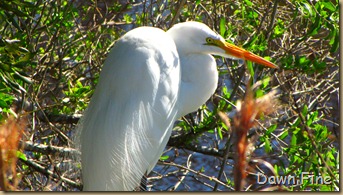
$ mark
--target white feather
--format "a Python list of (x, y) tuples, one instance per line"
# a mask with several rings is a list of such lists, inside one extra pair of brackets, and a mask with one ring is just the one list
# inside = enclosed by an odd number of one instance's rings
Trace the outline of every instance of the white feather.
[[(177, 114), (175, 107), (180, 81), (180, 73), (178, 55), (173, 40), (166, 35), (164, 31), (155, 28), (143, 27), (130, 31), (117, 42), (105, 61), (103, 69), (100, 75), (100, 79), (88, 108), (85, 113), (82, 122), (78, 131), (82, 131), (81, 135), (82, 169), (84, 190), (109, 190), (113, 191), (122, 190), (132, 190), (139, 185), (143, 174), (151, 170), (158, 160), (170, 136), (173, 123)], [(123, 58), (129, 54), (130, 58)]]

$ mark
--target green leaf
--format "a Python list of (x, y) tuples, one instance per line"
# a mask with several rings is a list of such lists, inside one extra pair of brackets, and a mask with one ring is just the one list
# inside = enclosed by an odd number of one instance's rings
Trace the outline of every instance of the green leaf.
[(330, 40), (329, 44), (332, 45), (334, 44), (335, 38), (335, 37), (338, 33), (338, 29), (335, 28), (335, 26), (329, 23), (328, 22), (327, 26), (330, 30), (329, 35), (325, 38), (329, 39), (330, 39)]
[(304, 105), (302, 112), (302, 114), (305, 118), (308, 113), (308, 109), (307, 105)]
[(130, 15), (126, 14), (125, 14), (123, 18), (123, 19), (127, 24), (132, 23), (132, 17)]
[(169, 156), (167, 155), (163, 156), (161, 156), (160, 159), (162, 161), (164, 161), (169, 159)]
[(339, 40), (340, 42), (339, 37), (339, 33), (336, 33), (336, 37), (335, 35), (333, 43), (332, 46), (332, 48), (330, 50), (331, 53), (333, 53), (337, 51), (339, 47)]
[[(218, 134), (221, 140), (223, 139), (223, 136), (221, 130), (219, 128), (218, 133)], [(223, 126), (225, 126), (224, 124)]]
[(266, 139), (264, 140), (265, 146), (265, 151), (268, 153), (272, 151), (271, 144), (269, 140), (270, 139)]
[(283, 132), (279, 137), (279, 139), (283, 140), (284, 138), (288, 136), (288, 130), (284, 130)]
[(264, 94), (264, 90), (260, 89), (257, 89), (255, 93), (256, 94), (256, 98), (262, 97)]
[(16, 156), (21, 159), (25, 161), (27, 161), (27, 158), (25, 154), (19, 151), (16, 151)]
[(332, 2), (328, 1), (324, 2), (326, 1), (321, 2), (322, 6), (323, 4), (325, 8), (332, 12), (336, 11), (336, 7), (334, 6)]
[(247, 65), (247, 68), (251, 76), (254, 77), (254, 70), (252, 64), (253, 63), (249, 61), (245, 61)]
[(274, 28), (274, 35), (277, 37), (283, 35), (285, 31), (285, 28), (281, 27), (278, 25)]
[(310, 30), (308, 31), (308, 35), (311, 36), (318, 34), (318, 31), (321, 27), (321, 18), (319, 14), (317, 14), (315, 18), (315, 21), (311, 26)]
[(276, 130), (277, 125), (275, 124), (271, 125), (267, 130), (266, 135), (269, 135)]
[(316, 122), (318, 119), (318, 111), (313, 111), (310, 116), (310, 117), (312, 120), (312, 121)]
[(263, 79), (262, 82), (262, 88), (266, 88), (268, 85), (270, 81), (270, 77), (267, 77)]
[(9, 106), (6, 102), (1, 99), (0, 100), (0, 108), (8, 108)]
[(294, 147), (295, 145), (296, 147), (297, 139), (297, 138), (295, 134), (292, 135), (292, 136), (290, 145)]
[(225, 29), (226, 22), (225, 18), (221, 18), (220, 21), (220, 26), (219, 27), (220, 31), (220, 35), (223, 37), (225, 37), (226, 27)]
[(244, 0), (244, 1), (247, 5), (247, 6), (251, 7), (253, 4), (252, 2), (248, 0)]
[(203, 165), (199, 171), (200, 172), (205, 172), (205, 169)]
[(305, 8), (303, 10), (307, 12), (309, 15), (307, 16), (312, 16), (314, 12), (311, 5), (309, 3), (305, 2), (301, 2), (302, 6), (303, 4), (302, 8)]

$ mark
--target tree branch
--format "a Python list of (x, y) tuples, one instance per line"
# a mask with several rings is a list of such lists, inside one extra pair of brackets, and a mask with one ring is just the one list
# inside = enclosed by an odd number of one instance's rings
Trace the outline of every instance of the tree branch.
[(35, 170), (47, 176), (47, 177), (51, 177), (55, 179), (59, 179), (64, 182), (70, 185), (71, 186), (81, 189), (82, 188), (82, 184), (75, 182), (69, 179), (59, 175), (49, 170), (48, 170), (44, 167), (30, 160), (24, 160), (20, 158), (18, 159), (27, 165), (31, 167)]
[(80, 153), (78, 150), (71, 148), (61, 147), (49, 145), (40, 144), (34, 143), (30, 141), (25, 141), (27, 142), (19, 141), (20, 147), (24, 148), (24, 150), (28, 151), (39, 152), (44, 154), (59, 153), (67, 156), (68, 155), (80, 155)]

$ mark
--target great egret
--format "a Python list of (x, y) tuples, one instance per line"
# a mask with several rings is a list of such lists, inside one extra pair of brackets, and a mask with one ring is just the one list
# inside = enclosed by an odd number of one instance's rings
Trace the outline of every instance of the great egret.
[(97, 86), (87, 109), (78, 127), (81, 132), (81, 154), (83, 186), (85, 191), (111, 191), (134, 190), (140, 183), (142, 176), (150, 172), (157, 162), (170, 137), (173, 125), (176, 119), (195, 110), (207, 101), (217, 88), (218, 74), (215, 60), (212, 54), (224, 57), (246, 59), (273, 68), (278, 68), (274, 64), (262, 58), (243, 49), (228, 43), (221, 36), (214, 32), (207, 25), (197, 22), (183, 22), (175, 25), (166, 32), (160, 29), (151, 27), (139, 27), (128, 32), (117, 41), (109, 53), (102, 69)]

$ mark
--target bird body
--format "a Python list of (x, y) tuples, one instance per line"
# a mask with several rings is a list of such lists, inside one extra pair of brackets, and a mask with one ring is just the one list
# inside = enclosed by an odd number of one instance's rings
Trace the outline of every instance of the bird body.
[[(226, 50), (228, 46), (222, 37), (214, 32), (204, 24), (196, 22), (184, 22), (176, 25), (166, 32), (160, 29), (151, 27), (141, 27), (131, 30), (118, 40), (107, 56), (102, 69), (97, 86), (87, 109), (78, 126), (78, 130), (81, 134), (80, 138), (83, 186), (85, 191), (112, 191), (133, 190), (139, 185), (143, 175), (150, 172), (157, 162), (170, 137), (173, 125), (176, 119), (195, 110), (207, 101), (216, 89), (218, 81), (218, 74), (215, 60), (211, 54), (220, 55), (224, 57), (245, 58), (236, 54), (232, 56), (230, 52)], [(265, 60), (264, 65), (272, 67), (272, 63)]]
[[(145, 172), (150, 172), (162, 152), (171, 133), (171, 128), (178, 111), (174, 109), (178, 96), (178, 91), (180, 83), (180, 69), (177, 50), (171, 37), (165, 36), (165, 32), (157, 28), (141, 27), (131, 31), (121, 38), (114, 46), (106, 59), (99, 78), (99, 82), (83, 119), (81, 139), (82, 169), (84, 190), (116, 190), (132, 190), (139, 185), (141, 178)], [(126, 58), (122, 57), (130, 55)]]

